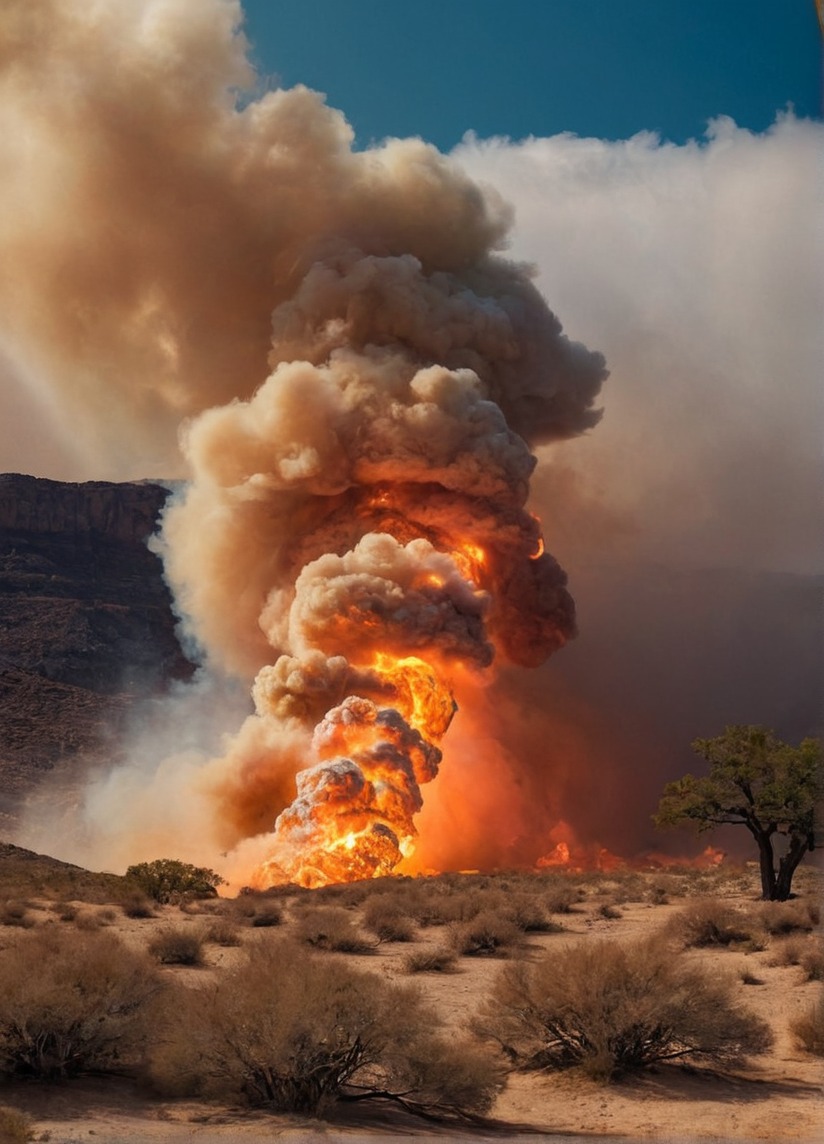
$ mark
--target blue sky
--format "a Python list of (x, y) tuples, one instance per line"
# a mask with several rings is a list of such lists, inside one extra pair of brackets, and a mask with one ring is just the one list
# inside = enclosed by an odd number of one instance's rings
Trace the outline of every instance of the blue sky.
[(702, 136), (708, 119), (723, 113), (750, 130), (763, 131), (789, 102), (801, 118), (821, 114), (821, 52), (814, 0), (415, 0), (242, 0), (255, 61), (262, 72), (283, 87), (301, 83), (326, 93), (330, 104), (342, 110), (356, 130), (358, 147), (391, 135), (420, 135), (447, 151), (470, 129), (480, 136), (548, 136), (564, 131), (610, 139), (626, 138), (641, 130), (654, 130), (675, 143)]

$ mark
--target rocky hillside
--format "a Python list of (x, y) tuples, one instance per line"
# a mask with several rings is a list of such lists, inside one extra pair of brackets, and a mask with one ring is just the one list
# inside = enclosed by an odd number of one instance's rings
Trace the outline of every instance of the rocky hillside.
[(79, 756), (102, 752), (136, 697), (161, 690), (173, 679), (187, 678), (193, 670), (177, 642), (169, 592), (164, 582), (160, 560), (146, 545), (169, 491), (153, 483), (98, 483), (68, 484), (15, 474), (0, 475), (0, 835), (3, 815), (11, 815), (19, 801), (43, 774)]

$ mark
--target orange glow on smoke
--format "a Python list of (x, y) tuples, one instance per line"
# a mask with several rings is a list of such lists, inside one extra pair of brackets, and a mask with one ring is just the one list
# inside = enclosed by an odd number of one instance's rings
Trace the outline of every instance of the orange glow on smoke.
[(545, 550), (545, 546), (544, 541), (542, 536), (539, 536), (537, 548), (535, 552), (531, 554), (530, 559), (535, 560), (540, 558), (544, 554)]

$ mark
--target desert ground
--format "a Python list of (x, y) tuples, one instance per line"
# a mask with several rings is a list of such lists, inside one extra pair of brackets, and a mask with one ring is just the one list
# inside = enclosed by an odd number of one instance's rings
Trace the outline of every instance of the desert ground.
[[(770, 1049), (734, 1066), (662, 1064), (606, 1082), (588, 1077), (580, 1069), (511, 1071), (487, 1116), (468, 1120), (425, 1120), (381, 1102), (332, 1107), (323, 1119), (273, 1113), (223, 1100), (161, 1095), (136, 1076), (87, 1076), (52, 1084), (8, 1079), (0, 1084), (0, 1105), (24, 1114), (27, 1136), (8, 1131), (5, 1141), (30, 1139), (59, 1144), (94, 1139), (110, 1144), (141, 1144), (145, 1141), (260, 1142), (264, 1140), (350, 1142), (429, 1137), (468, 1140), (548, 1137), (680, 1141), (819, 1141), (824, 1139), (823, 1057), (806, 1050), (790, 1026), (820, 999), (824, 957), (818, 925), (822, 875), (803, 865), (796, 875), (796, 897), (789, 903), (759, 903), (757, 872), (752, 866), (612, 872), (457, 875), (428, 879), (387, 879), (314, 891), (280, 891), (139, 907), (115, 877), (91, 875), (9, 849), (0, 862), (0, 956), (38, 930), (115, 934), (129, 948), (144, 951), (171, 933), (193, 936), (202, 964), (159, 963), (159, 973), (196, 992), (242, 961), (252, 943), (280, 941), (289, 934), (326, 965), (353, 964), (385, 981), (417, 985), (451, 1034), (458, 1038), (489, 995), (503, 968), (523, 958), (536, 963), (575, 943), (629, 945), (648, 934), (661, 933), (675, 956), (704, 970), (708, 978), (731, 977), (735, 1005), (763, 1017), (775, 1036)], [(528, 900), (547, 925), (504, 926), (496, 937), (460, 943), (477, 911), (504, 915), (513, 902)], [(380, 896), (402, 902), (402, 920), (381, 928), (382, 911), (371, 904)], [(730, 936), (717, 928), (709, 940), (696, 919), (738, 919)], [(410, 972), (410, 959), (446, 950), (440, 968)], [(336, 951), (335, 925), (361, 936), (352, 952)], [(326, 915), (327, 933), (316, 922)]]

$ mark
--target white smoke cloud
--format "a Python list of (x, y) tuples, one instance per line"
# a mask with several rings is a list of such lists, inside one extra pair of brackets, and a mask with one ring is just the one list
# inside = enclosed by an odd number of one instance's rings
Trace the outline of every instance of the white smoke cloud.
[[(822, 571), (822, 436), (824, 432), (824, 322), (824, 236), (820, 192), (824, 126), (783, 114), (765, 134), (753, 134), (724, 117), (711, 122), (705, 140), (674, 146), (649, 133), (614, 142), (564, 135), (521, 142), (467, 139), (455, 154), (474, 178), (493, 184), (515, 209), (511, 253), (536, 263), (540, 288), (557, 308), (571, 337), (597, 341), (611, 367), (603, 420), (595, 433), (553, 449), (541, 475), (550, 545), (567, 564), (625, 553), (684, 565)], [(558, 487), (574, 488), (577, 497), (548, 499)]]

